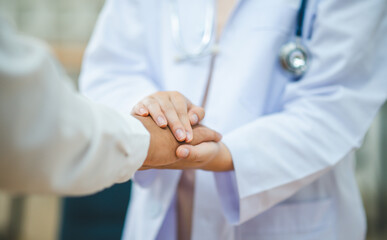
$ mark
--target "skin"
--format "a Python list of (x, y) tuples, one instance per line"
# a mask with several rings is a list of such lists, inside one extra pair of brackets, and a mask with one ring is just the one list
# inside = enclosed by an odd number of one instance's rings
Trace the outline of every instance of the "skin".
[[(143, 164), (142, 168), (139, 170), (143, 170), (151, 168), (160, 168), (180, 161), (180, 158), (176, 154), (177, 148), (183, 143), (179, 143), (169, 129), (170, 128), (161, 128), (149, 117), (134, 116), (139, 120), (142, 122), (142, 123), (150, 133), (151, 137), (150, 144), (147, 157)], [(205, 127), (201, 125), (193, 126), (193, 134), (195, 134), (195, 139), (190, 143), (196, 145), (200, 145), (201, 143), (218, 142), (221, 140), (221, 135), (215, 131)]]
[[(150, 150), (148, 157), (140, 171), (152, 168), (159, 169), (199, 169), (211, 171), (229, 171), (234, 169), (231, 153), (225, 145), (216, 137), (210, 138), (208, 129), (202, 126), (191, 126), (199, 123), (204, 117), (204, 109), (194, 105), (180, 93), (176, 92), (157, 92), (141, 100), (133, 109), (133, 114), (139, 116), (151, 116), (154, 122), (150, 122), (150, 118), (139, 118), (148, 129), (149, 132), (160, 132), (160, 137), (164, 132), (165, 138), (157, 140), (155, 135), (154, 141), (151, 140), (151, 145), (150, 149), (160, 148), (163, 152), (155, 151), (163, 157), (153, 162), (149, 160), (154, 158), (154, 151)], [(184, 139), (177, 133), (178, 129), (182, 129), (183, 125), (187, 133)], [(175, 140), (189, 142), (185, 145), (180, 144)], [(174, 140), (171, 133), (168, 136), (169, 128), (174, 134)], [(166, 122), (157, 121), (162, 117)], [(175, 148), (175, 155), (171, 154)]]
[[(217, 172), (224, 171), (229, 171), (234, 170), (234, 168), (231, 154), (226, 145), (221, 142), (204, 142), (197, 145), (183, 145), (179, 146), (176, 152), (177, 155), (180, 160), (170, 165), (158, 167), (161, 169), (200, 169), (204, 170)], [(189, 150), (188, 155), (186, 155), (186, 150)]]
[[(157, 92), (149, 96), (139, 103), (134, 109), (135, 114), (148, 117), (149, 113), (156, 122), (160, 119), (165, 119), (164, 124), (157, 123), (161, 127), (168, 125), (172, 130), (176, 138), (181, 141), (191, 142), (193, 137), (190, 127), (201, 121), (204, 117), (204, 109), (190, 103), (183, 95), (178, 92)], [(216, 143), (202, 143), (195, 146), (187, 145), (182, 145), (178, 147), (176, 154), (181, 160), (169, 165), (163, 166), (163, 168), (178, 169), (187, 169), (194, 168), (212, 171), (228, 171), (234, 169), (233, 164), (232, 157), (226, 145), (220, 142)], [(226, 3), (218, 0), (217, 29), (217, 38), (219, 39), (221, 33), (224, 28), (231, 13), (236, 4), (236, 0), (226, 1)], [(177, 130), (183, 126), (187, 132), (185, 136), (177, 134)], [(195, 113), (198, 117), (198, 121), (191, 121)]]
[(193, 131), (192, 126), (196, 125), (204, 118), (205, 112), (203, 108), (193, 104), (179, 92), (173, 91), (160, 91), (146, 97), (134, 106), (132, 113), (142, 117), (151, 116), (158, 126), (162, 128), (169, 127), (177, 140), (181, 142), (184, 141), (188, 143), (193, 140)]

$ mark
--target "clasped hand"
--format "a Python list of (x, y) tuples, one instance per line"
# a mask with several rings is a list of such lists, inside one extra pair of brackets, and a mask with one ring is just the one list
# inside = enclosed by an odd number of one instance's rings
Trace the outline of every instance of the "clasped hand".
[(233, 165), (231, 155), (227, 147), (221, 141), (221, 135), (215, 131), (199, 124), (204, 117), (205, 113), (204, 109), (193, 104), (184, 96), (177, 92), (158, 92), (147, 97), (134, 106), (132, 113), (137, 119), (139, 119), (151, 134), (151, 139), (147, 157), (140, 170), (152, 169), (201, 169), (211, 171), (228, 171), (233, 169)]

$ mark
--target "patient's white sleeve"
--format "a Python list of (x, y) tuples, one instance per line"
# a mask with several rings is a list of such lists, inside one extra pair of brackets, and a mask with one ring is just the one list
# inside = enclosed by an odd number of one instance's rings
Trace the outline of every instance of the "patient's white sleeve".
[(0, 188), (11, 192), (30, 193), (50, 193), (72, 195), (87, 194), (102, 190), (116, 183), (124, 182), (130, 179), (146, 158), (150, 139), (149, 133), (139, 121), (128, 114), (123, 114), (104, 106), (96, 104), (76, 93), (60, 66), (55, 62), (46, 46), (37, 40), (21, 36), (8, 25), (0, 19)]

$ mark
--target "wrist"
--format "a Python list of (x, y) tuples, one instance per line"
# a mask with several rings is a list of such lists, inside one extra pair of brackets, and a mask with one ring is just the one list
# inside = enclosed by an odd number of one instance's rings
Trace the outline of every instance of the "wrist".
[(145, 159), (141, 168), (146, 168), (146, 166), (149, 166), (152, 161), (153, 157), (154, 144), (154, 140), (151, 132), (149, 128), (149, 124), (147, 124), (146, 120), (148, 119), (140, 116), (135, 116), (137, 115), (133, 116), (137, 119), (138, 119), (148, 132), (150, 137), (148, 149), (146, 158)]

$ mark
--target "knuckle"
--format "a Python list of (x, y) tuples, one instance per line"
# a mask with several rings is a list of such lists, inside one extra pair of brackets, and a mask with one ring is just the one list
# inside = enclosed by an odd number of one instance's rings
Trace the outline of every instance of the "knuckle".
[(179, 115), (177, 116), (183, 117), (187, 117), (187, 111), (183, 110), (185, 109), (179, 108), (175, 110), (177, 111), (175, 112)]
[(152, 107), (159, 109), (160, 105), (160, 103), (158, 101), (154, 100), (153, 100), (149, 102), (149, 105)]
[(161, 96), (165, 95), (165, 92), (163, 91), (159, 91), (154, 94), (151, 96)]
[(173, 91), (172, 90), (171, 95), (177, 98), (182, 96), (183, 95), (179, 92), (177, 91)]
[(172, 112), (174, 109), (171, 104), (166, 104), (168, 103), (162, 105), (162, 107), (163, 111), (166, 112)]
[(150, 112), (154, 113), (155, 114), (157, 113), (158, 114), (160, 113), (158, 104), (156, 103), (152, 103), (147, 106)]
[(165, 95), (165, 92), (163, 91), (159, 91), (155, 93), (150, 95), (152, 97), (157, 97)]
[(146, 98), (146, 99), (155, 100), (157, 98), (158, 94), (156, 93), (157, 94), (153, 94), (147, 97)]
[(167, 97), (166, 93), (161, 93), (153, 98), (158, 101), (166, 101), (168, 99), (168, 95)]
[(151, 106), (150, 105), (155, 103), (155, 100), (152, 98), (148, 97), (144, 99), (143, 99), (141, 103), (147, 106)]

